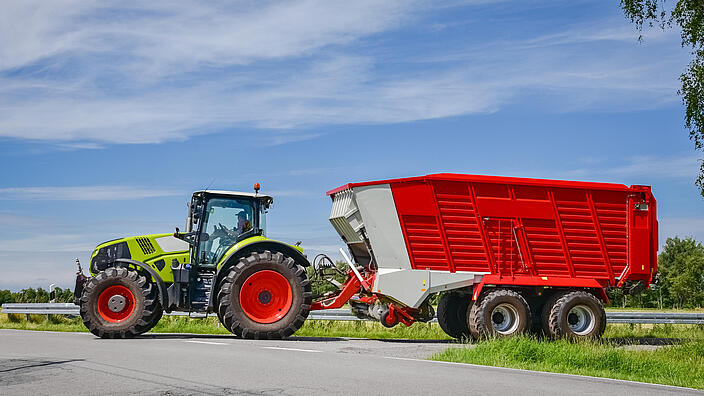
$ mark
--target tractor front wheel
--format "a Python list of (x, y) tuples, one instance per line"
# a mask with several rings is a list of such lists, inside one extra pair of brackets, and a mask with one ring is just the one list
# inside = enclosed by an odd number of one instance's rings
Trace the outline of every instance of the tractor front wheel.
[(155, 325), (163, 312), (158, 297), (158, 292), (156, 288), (146, 277), (133, 270), (121, 267), (112, 267), (100, 272), (87, 282), (81, 296), (80, 313), (84, 323), (91, 333), (102, 338), (130, 338), (148, 331)]
[(218, 295), (218, 313), (223, 325), (235, 334), (244, 338), (263, 339), (280, 339), (291, 335), (301, 327), (308, 315), (312, 299), (311, 286), (304, 269), (291, 258), (277, 252), (263, 251), (241, 259), (231, 270), (221, 283)]

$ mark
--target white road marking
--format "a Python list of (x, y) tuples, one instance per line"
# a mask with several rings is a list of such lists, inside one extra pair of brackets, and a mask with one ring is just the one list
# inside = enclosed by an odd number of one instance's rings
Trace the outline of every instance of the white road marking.
[(228, 343), (214, 342), (206, 341), (188, 340), (184, 342), (195, 343), (203, 344), (216, 345), (228, 345)]
[(263, 349), (280, 350), (292, 351), (307, 352), (319, 353), (324, 351), (317, 350), (305, 349), (294, 348), (274, 347), (262, 347)]
[(690, 388), (671, 385), (652, 383), (603, 377), (596, 377), (585, 375), (564, 373), (548, 372), (544, 371), (520, 369), (514, 368), (482, 365), (467, 363), (432, 360), (428, 360), (412, 358), (397, 357), (383, 356), (383, 358), (388, 359), (420, 362), (462, 366), (495, 369), (508, 371), (529, 372), (545, 374), (554, 376), (577, 377), (613, 382), (627, 383), (645, 385), (657, 387), (678, 389), (685, 390), (699, 390), (694, 388)]

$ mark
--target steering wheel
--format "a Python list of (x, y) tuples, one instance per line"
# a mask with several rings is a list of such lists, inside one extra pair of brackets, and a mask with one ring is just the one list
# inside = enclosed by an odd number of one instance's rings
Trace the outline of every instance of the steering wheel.
[(234, 238), (232, 231), (231, 231), (225, 226), (220, 223), (217, 224), (219, 225), (215, 225), (214, 230), (210, 235), (211, 239), (222, 238)]

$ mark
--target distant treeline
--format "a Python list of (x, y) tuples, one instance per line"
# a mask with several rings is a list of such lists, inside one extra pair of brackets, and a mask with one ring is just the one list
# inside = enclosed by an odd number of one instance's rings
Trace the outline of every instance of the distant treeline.
[[(42, 288), (28, 288), (17, 292), (12, 292), (9, 290), (0, 290), (0, 304), (7, 303), (48, 303), (50, 300), (50, 292)], [(57, 287), (55, 290), (55, 302), (60, 303), (69, 303), (74, 301), (73, 292), (69, 289), (64, 289)]]
[[(624, 295), (621, 289), (614, 288), (608, 291), (612, 306), (623, 307), (664, 308), (701, 308), (704, 304), (704, 245), (691, 238), (680, 239), (676, 237), (667, 239), (666, 243), (658, 257), (658, 266), (659, 280), (656, 288), (647, 290), (637, 295)], [(8, 290), (0, 290), (0, 304), (13, 302), (22, 303), (45, 303), (50, 301), (49, 292), (41, 288), (28, 288), (14, 293)], [(63, 289), (56, 287), (55, 302), (73, 302), (73, 294), (70, 289)], [(329, 291), (332, 287), (314, 291), (322, 293)], [(338, 280), (344, 283), (344, 278)], [(337, 263), (339, 267), (344, 263)]]

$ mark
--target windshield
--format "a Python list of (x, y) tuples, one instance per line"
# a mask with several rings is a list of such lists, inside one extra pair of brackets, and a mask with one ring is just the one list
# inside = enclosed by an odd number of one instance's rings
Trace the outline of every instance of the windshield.
[(203, 224), (202, 233), (208, 234), (207, 238), (202, 237), (200, 245), (201, 263), (216, 264), (230, 247), (236, 243), (238, 237), (243, 233), (252, 230), (254, 221), (254, 206), (252, 201), (236, 199), (212, 198), (208, 202), (205, 210)]

